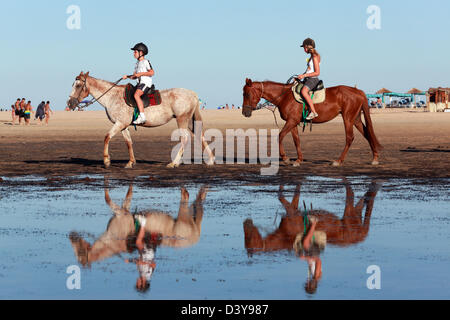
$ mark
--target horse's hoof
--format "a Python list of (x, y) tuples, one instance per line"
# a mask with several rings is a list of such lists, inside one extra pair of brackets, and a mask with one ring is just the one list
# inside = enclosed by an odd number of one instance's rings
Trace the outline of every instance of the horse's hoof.
[(293, 164), (294, 167), (297, 167), (301, 165), (302, 161), (298, 160), (296, 160)]
[(175, 168), (179, 167), (179, 163), (171, 163), (167, 165), (167, 168)]
[(207, 163), (205, 164), (209, 166), (210, 166), (214, 165), (215, 161), (215, 158), (210, 158), (212, 159), (209, 159)]
[(125, 169), (132, 169), (136, 163), (134, 162), (129, 162), (125, 167)]
[(379, 161), (375, 160), (374, 161), (373, 160), (371, 164), (374, 165), (379, 165)]
[(104, 162), (104, 166), (106, 169), (110, 168), (111, 164), (110, 162)]
[(289, 159), (287, 158), (288, 159), (284, 159), (282, 160), (285, 165), (290, 165), (290, 163), (291, 163)]
[(341, 164), (341, 163), (337, 161), (333, 161), (332, 166), (340, 166)]

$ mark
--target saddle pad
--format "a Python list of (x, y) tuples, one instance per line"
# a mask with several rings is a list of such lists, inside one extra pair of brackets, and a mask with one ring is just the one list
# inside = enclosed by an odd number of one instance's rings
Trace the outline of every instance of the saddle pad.
[[(300, 93), (303, 86), (303, 83), (297, 82), (296, 84), (292, 86), (292, 89), (295, 100), (300, 103), (303, 104), (303, 99)], [(317, 91), (313, 91), (314, 96), (313, 96), (312, 100), (314, 104), (324, 102), (324, 101), (326, 97), (325, 91), (326, 93), (326, 88)]]
[[(161, 96), (159, 90), (158, 90), (153, 91), (153, 92), (145, 94), (142, 95), (141, 98), (144, 104), (144, 108), (161, 104)], [(137, 107), (137, 104), (134, 97), (134, 94), (137, 88), (129, 83), (128, 83), (125, 88), (124, 93), (124, 99), (127, 105), (133, 108)]]

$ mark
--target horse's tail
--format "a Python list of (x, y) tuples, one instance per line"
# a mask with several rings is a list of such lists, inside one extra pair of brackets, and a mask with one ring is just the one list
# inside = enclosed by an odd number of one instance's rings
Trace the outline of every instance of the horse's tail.
[(364, 96), (364, 101), (362, 107), (363, 115), (364, 113), (365, 125), (364, 130), (365, 134), (373, 146), (374, 147), (374, 151), (377, 152), (383, 149), (382, 145), (379, 142), (375, 134), (370, 114), (370, 108), (369, 110), (368, 100), (365, 94), (363, 92)]
[(196, 121), (201, 122), (203, 122), (202, 117), (200, 111), (200, 106), (201, 104), (198, 98), (197, 97), (196, 106), (190, 122), (189, 120), (189, 128), (194, 134), (196, 133), (195, 130), (197, 129), (195, 123)]

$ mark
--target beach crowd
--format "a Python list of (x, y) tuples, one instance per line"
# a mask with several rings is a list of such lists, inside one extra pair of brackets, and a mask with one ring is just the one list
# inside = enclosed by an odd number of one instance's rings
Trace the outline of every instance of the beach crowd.
[(235, 107), (235, 106), (233, 103), (231, 107), (227, 104), (225, 106), (221, 106), (217, 107), (217, 109), (222, 110), (231, 110), (240, 109), (240, 107)]
[(36, 112), (33, 111), (33, 108), (30, 100), (26, 101), (24, 97), (22, 99), (18, 98), (16, 101), (11, 107), (12, 124), (15, 125), (17, 119), (19, 126), (23, 121), (24, 125), (30, 125), (31, 116), (34, 112), (34, 121), (35, 120), (39, 119), (39, 124), (42, 125), (45, 118), (45, 123), (47, 126), (50, 118), (50, 114), (53, 114), (53, 110), (50, 107), (50, 101), (44, 102), (43, 100), (37, 107)]

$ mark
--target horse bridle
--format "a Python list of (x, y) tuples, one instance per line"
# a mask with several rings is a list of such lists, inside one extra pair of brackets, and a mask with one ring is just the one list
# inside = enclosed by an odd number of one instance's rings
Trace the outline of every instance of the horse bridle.
[[(277, 106), (278, 103), (284, 96), (289, 89), (287, 87), (281, 95), (280, 95), (275, 103), (271, 103), (275, 106)], [(262, 99), (263, 97), (264, 91), (264, 87), (263, 82), (260, 82), (261, 86), (261, 95), (259, 100), (258, 101)], [(286, 84), (292, 84), (289, 82), (295, 77), (290, 77), (292, 78), (289, 78)]]
[(87, 80), (86, 79), (82, 80), (80, 76), (76, 76), (78, 77), (74, 80), (81, 81), (83, 82), (83, 86), (80, 91), (77, 97), (76, 98), (72, 96), (69, 96), (70, 98), (75, 99), (78, 101), (78, 106), (81, 103), (80, 98), (81, 95), (85, 88), (89, 91), (89, 89), (88, 89), (86, 84)]
[[(82, 108), (88, 107), (90, 105), (96, 102), (97, 101), (113, 88), (123, 79), (121, 78), (115, 82), (112, 86), (101, 95), (97, 98), (94, 97), (92, 100), (86, 103), (85, 104)], [(81, 102), (79, 98), (85, 87), (88, 91), (88, 96), (89, 94), (89, 89), (88, 89), (86, 84), (87, 82), (87, 78), (83, 80), (81, 77), (77, 76), (76, 80), (82, 81), (83, 82), (83, 86), (79, 93), (77, 98), (75, 98), (78, 102), (79, 105)], [(75, 97), (69, 96), (70, 98), (74, 98)]]

